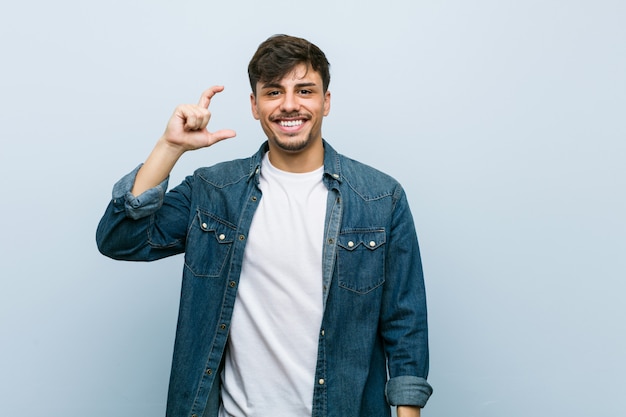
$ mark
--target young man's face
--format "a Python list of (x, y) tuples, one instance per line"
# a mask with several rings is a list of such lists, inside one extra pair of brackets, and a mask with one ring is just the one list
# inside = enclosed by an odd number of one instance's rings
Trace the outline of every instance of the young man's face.
[(254, 118), (260, 121), (262, 127), (270, 143), (270, 149), (287, 154), (304, 152), (314, 144), (321, 143), (322, 137), (321, 129), (322, 119), (330, 112), (330, 91), (324, 92), (322, 80), (320, 74), (304, 64), (298, 64), (293, 70), (280, 80), (270, 83), (258, 82), (256, 86), (256, 96), (251, 93), (251, 105)]

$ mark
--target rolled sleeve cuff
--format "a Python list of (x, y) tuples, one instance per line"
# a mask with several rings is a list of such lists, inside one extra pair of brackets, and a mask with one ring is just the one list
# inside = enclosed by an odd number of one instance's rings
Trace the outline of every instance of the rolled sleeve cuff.
[(114, 185), (112, 195), (114, 204), (123, 204), (127, 216), (136, 220), (150, 215), (156, 211), (161, 207), (165, 193), (167, 189), (169, 177), (155, 187), (147, 190), (138, 196), (134, 196), (131, 192), (134, 184), (137, 173), (143, 164), (141, 164), (132, 171), (123, 177)]
[(389, 404), (394, 406), (403, 405), (408, 405), (424, 407), (432, 393), (432, 388), (428, 382), (424, 378), (412, 376), (400, 376), (398, 377), (392, 378), (387, 382), (386, 391), (387, 400)]

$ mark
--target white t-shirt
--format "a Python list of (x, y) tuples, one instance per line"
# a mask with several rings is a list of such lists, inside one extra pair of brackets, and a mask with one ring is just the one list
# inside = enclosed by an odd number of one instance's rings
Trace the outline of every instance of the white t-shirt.
[(323, 167), (308, 173), (288, 173), (271, 166), (267, 152), (262, 162), (260, 188), (263, 194), (252, 221), (244, 256), (238, 294), (234, 307), (222, 378), (222, 398), (221, 417), (295, 417), (311, 415), (318, 341), (323, 311), (322, 272), (322, 252), (327, 190), (322, 181)]

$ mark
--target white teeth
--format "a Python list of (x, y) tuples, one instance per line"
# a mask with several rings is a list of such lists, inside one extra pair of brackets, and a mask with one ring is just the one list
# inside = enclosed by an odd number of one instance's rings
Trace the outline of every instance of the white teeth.
[(292, 121), (281, 121), (279, 122), (281, 126), (286, 127), (292, 127), (299, 126), (303, 124), (303, 120), (294, 120)]

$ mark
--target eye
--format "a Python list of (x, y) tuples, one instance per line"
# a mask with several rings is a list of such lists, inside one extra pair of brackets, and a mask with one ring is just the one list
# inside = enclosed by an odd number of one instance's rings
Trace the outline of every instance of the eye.
[(299, 93), (302, 95), (308, 95), (312, 93), (312, 91), (311, 90), (303, 89), (302, 91), (301, 89)]
[(280, 93), (280, 91), (276, 90), (271, 90), (267, 92), (267, 95), (270, 96), (275, 97), (273, 96), (278, 96)]

